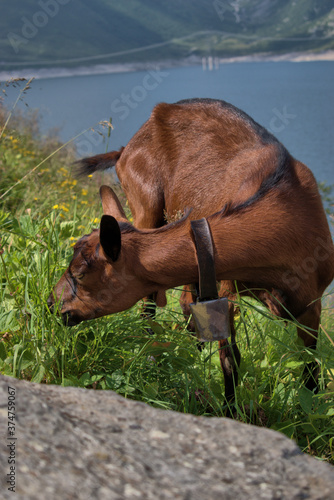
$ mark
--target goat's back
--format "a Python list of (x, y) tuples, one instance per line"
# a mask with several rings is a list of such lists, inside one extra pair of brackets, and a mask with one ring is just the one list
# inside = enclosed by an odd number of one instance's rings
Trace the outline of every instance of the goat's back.
[(149, 119), (134, 136), (123, 151), (116, 167), (119, 178), (130, 202), (137, 196), (143, 204), (147, 203), (146, 210), (152, 209), (165, 210), (169, 215), (192, 207), (192, 218), (203, 217), (220, 210), (226, 205), (237, 205), (252, 202), (281, 183), (299, 185), (296, 176), (308, 178), (308, 190), (311, 178), (311, 190), (317, 187), (315, 181), (307, 167), (296, 162), (278, 140), (246, 114), (226, 102), (208, 99), (195, 99), (174, 104), (161, 103), (155, 107)]

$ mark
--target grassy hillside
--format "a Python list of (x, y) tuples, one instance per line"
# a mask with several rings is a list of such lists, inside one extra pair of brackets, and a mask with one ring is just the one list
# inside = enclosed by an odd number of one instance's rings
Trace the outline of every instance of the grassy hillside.
[[(124, 3), (113, 0), (62, 0), (61, 4), (56, 0), (18, 0), (8, 3), (0, 19), (0, 28), (2, 35), (0, 42), (0, 68), (13, 68), (27, 65), (63, 65), (88, 64), (100, 62), (106, 63), (171, 58), (183, 58), (193, 54), (200, 55), (238, 55), (264, 51), (280, 52), (296, 50), (320, 50), (334, 48), (334, 0), (168, 0), (128, 0)], [(154, 46), (143, 51), (137, 49)]]

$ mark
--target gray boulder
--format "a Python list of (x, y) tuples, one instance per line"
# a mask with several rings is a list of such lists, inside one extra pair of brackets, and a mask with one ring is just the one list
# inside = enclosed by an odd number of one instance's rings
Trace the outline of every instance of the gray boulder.
[[(334, 469), (329, 465), (302, 454), (294, 443), (279, 433), (223, 418), (205, 418), (154, 409), (142, 403), (125, 399), (113, 392), (34, 384), (0, 375), (1, 461), (1, 498), (18, 498), (39, 500), (52, 499), (69, 499), (126, 500), (147, 499), (198, 500), (279, 499), (294, 500), (311, 499), (326, 500), (334, 499)], [(13, 436), (7, 436), (8, 420), (8, 387), (15, 388), (15, 430)], [(15, 485), (15, 493), (8, 490), (10, 477)], [(10, 457), (15, 460), (14, 466), (7, 463)]]

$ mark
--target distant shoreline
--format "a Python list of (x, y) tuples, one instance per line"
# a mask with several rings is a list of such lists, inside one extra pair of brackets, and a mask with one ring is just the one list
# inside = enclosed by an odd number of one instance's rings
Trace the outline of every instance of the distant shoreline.
[(279, 62), (283, 61), (292, 62), (301, 62), (324, 61), (334, 61), (334, 50), (331, 50), (323, 52), (316, 53), (304, 52), (295, 52), (277, 55), (268, 53), (256, 54), (249, 56), (244, 56), (232, 57), (221, 59), (222, 63), (237, 62)]
[[(84, 66), (65, 68), (31, 68), (7, 71), (0, 71), (0, 82), (5, 82), (13, 78), (40, 79), (57, 78), (96, 75), (130, 72), (143, 71), (155, 68), (170, 68), (200, 65), (202, 64), (202, 57), (191, 57), (183, 60), (168, 60), (156, 62), (147, 62), (116, 64), (103, 64), (88, 66)], [(326, 61), (334, 61), (334, 50), (318, 53), (298, 52), (277, 55), (270, 53), (265, 53), (243, 56), (234, 56), (223, 58), (213, 58), (221, 64), (256, 62), (303, 62)]]

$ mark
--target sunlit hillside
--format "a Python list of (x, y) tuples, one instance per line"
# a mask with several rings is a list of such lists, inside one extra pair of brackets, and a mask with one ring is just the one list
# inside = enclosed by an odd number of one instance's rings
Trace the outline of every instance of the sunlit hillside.
[(238, 0), (134, 0), (123, 2), (112, 0), (70, 0), (43, 0), (39, 2), (32, 0), (18, 0), (6, 3), (5, 11), (1, 13), (0, 28), (2, 35), (0, 42), (0, 69), (20, 68), (29, 65), (71, 65), (187, 58), (193, 55), (201, 56), (210, 54), (220, 56), (242, 55), (262, 52), (281, 53), (295, 51), (316, 51), (334, 48), (334, 0)]

